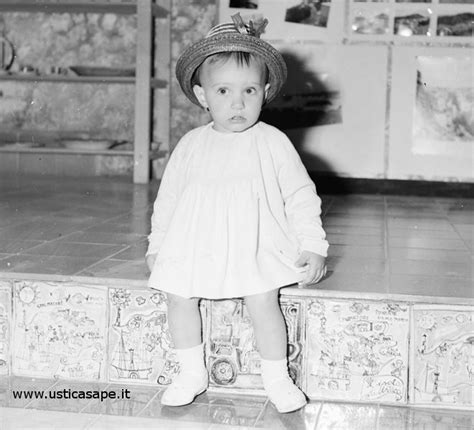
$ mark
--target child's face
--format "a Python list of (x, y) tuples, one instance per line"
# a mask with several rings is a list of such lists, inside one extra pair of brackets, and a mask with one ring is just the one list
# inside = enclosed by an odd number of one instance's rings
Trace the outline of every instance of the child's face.
[(264, 82), (265, 75), (261, 65), (252, 60), (249, 65), (239, 65), (233, 58), (227, 61), (222, 61), (212, 64), (204, 63), (201, 68), (200, 79), (201, 85), (195, 85), (193, 89), (197, 98), (203, 107), (208, 108), (214, 122), (214, 129), (221, 132), (243, 132), (258, 121), (262, 105), (270, 86)]

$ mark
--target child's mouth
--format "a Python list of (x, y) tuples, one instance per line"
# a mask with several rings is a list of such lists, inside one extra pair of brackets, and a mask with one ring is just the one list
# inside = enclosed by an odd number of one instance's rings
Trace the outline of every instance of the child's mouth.
[(232, 122), (241, 123), (239, 122), (244, 122), (246, 121), (245, 117), (241, 116), (234, 116), (230, 118), (230, 121)]

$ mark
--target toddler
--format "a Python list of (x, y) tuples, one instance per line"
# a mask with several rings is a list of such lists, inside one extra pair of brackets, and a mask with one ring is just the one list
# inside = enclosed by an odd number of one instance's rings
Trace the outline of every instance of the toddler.
[(155, 203), (146, 259), (151, 272), (148, 286), (167, 292), (169, 329), (180, 365), (180, 372), (163, 394), (161, 403), (170, 406), (178, 406), (190, 403), (208, 387), (208, 375), (204, 360), (199, 299), (243, 298), (252, 321), (255, 337), (261, 360), (261, 372), (265, 391), (279, 412), (284, 413), (299, 409), (306, 404), (306, 397), (289, 377), (287, 363), (287, 335), (285, 323), (278, 301), (279, 287), (291, 284), (308, 284), (318, 282), (326, 273), (325, 259), (328, 247), (321, 224), (321, 201), (294, 147), (284, 134), (274, 127), (258, 121), (262, 105), (272, 100), (279, 92), (286, 78), (287, 70), (282, 55), (268, 43), (258, 38), (267, 21), (257, 28), (251, 23), (247, 27), (238, 13), (232, 17), (234, 22), (215, 26), (205, 38), (186, 49), (177, 62), (176, 75), (183, 91), (192, 102), (205, 108), (212, 118), (212, 122), (188, 132), (180, 141), (173, 152), (166, 167)]

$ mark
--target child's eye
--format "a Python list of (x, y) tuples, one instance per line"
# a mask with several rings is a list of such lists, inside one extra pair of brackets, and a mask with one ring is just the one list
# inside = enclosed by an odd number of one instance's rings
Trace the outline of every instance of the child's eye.
[(223, 95), (227, 94), (228, 90), (225, 88), (219, 88), (217, 92), (219, 92), (217, 93)]
[(247, 88), (246, 91), (247, 94), (254, 94), (256, 93), (256, 89), (253, 87), (249, 87), (251, 88)]

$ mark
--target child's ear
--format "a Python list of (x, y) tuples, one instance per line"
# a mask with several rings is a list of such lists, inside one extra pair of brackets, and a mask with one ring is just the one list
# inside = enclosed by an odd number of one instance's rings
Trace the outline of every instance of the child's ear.
[(203, 108), (207, 108), (208, 106), (203, 88), (199, 85), (195, 84), (193, 87), (193, 91), (197, 99)]
[(268, 95), (269, 87), (270, 89), (270, 85), (268, 82), (265, 86), (264, 91), (265, 96), (264, 100), (266, 101)]

